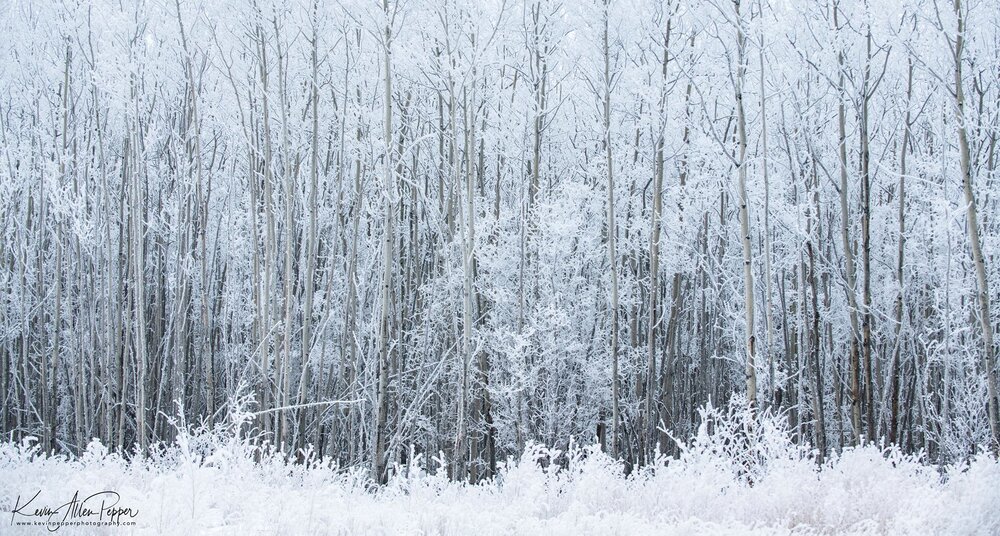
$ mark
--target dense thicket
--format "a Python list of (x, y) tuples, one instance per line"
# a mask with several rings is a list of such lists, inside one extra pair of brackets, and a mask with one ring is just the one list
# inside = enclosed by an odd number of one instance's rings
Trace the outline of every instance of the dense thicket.
[(414, 452), (443, 453), (456, 477), (476, 479), (495, 473), (497, 462), (534, 440), (557, 445), (594, 438), (630, 464), (641, 464), (693, 431), (698, 406), (743, 392), (756, 410), (786, 413), (796, 439), (825, 453), (877, 438), (946, 462), (998, 443), (996, 355), (998, 222), (997, 137), (1000, 132), (1000, 5), (988, 0), (841, 1), (711, 0), (300, 2), (67, 0), (63, 2), (7, 2), (0, 10), (0, 136), (0, 289), (0, 426), (15, 439), (36, 435), (47, 450), (79, 452), (93, 436), (124, 450), (172, 439), (175, 414), (219, 423), (230, 400), (252, 400), (255, 428), (288, 449), (309, 445), (348, 464), (370, 464), (376, 477)]

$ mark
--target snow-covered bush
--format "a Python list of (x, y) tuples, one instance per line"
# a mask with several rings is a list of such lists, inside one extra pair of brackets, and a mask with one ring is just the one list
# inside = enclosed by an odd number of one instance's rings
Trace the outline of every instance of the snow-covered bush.
[[(661, 456), (651, 465), (626, 475), (623, 466), (594, 445), (581, 446), (572, 442), (566, 451), (530, 443), (520, 458), (501, 464), (496, 478), (476, 484), (449, 481), (447, 461), (440, 453), (427, 464), (424, 455), (411, 451), (408, 465), (395, 467), (388, 485), (373, 487), (365, 468), (344, 468), (309, 451), (293, 457), (247, 435), (245, 414), (231, 416), (230, 425), (210, 429), (178, 422), (177, 442), (156, 447), (153, 455), (145, 458), (115, 454), (95, 440), (79, 458), (43, 455), (31, 440), (0, 443), (0, 510), (11, 512), (13, 505), (40, 490), (39, 504), (63, 504), (76, 490), (82, 495), (106, 488), (120, 493), (122, 504), (137, 509), (137, 533), (172, 534), (261, 532), (287, 534), (993, 534), (1000, 533), (1000, 463), (984, 455), (942, 469), (891, 448), (869, 446), (849, 448), (818, 465), (814, 452), (791, 441), (783, 416), (752, 412), (738, 396), (723, 408), (707, 406), (700, 409), (701, 423), (694, 437), (680, 441), (677, 458)], [(43, 527), (18, 527), (17, 533), (45, 532)], [(93, 533), (80, 527), (62, 527), (64, 533)], [(10, 517), (0, 521), (9, 528)]]

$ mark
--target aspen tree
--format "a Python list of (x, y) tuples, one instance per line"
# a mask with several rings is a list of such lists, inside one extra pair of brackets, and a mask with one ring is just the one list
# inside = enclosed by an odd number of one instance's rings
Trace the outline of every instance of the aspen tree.
[(983, 339), (983, 362), (987, 377), (987, 403), (988, 417), (992, 438), (991, 448), (995, 454), (1000, 450), (1000, 418), (997, 394), (998, 375), (993, 334), (994, 329), (990, 314), (990, 291), (986, 273), (985, 260), (983, 252), (976, 198), (972, 183), (972, 170), (968, 129), (969, 121), (966, 111), (963, 78), (963, 68), (967, 11), (963, 7), (962, 0), (953, 0), (953, 10), (956, 17), (957, 25), (954, 38), (948, 37), (953, 63), (954, 87), (952, 93), (955, 105), (955, 116), (957, 125), (963, 190), (969, 239), (977, 283), (977, 297), (979, 321)]
[[(273, 326), (277, 323), (278, 307), (271, 305), (274, 300), (272, 293), (276, 286), (277, 277), (274, 273), (276, 262), (276, 225), (274, 213), (275, 203), (273, 188), (274, 179), (273, 174), (274, 166), (270, 106), (269, 69), (267, 55), (267, 46), (262, 21), (258, 21), (256, 28), (259, 77), (260, 81), (262, 128), (260, 135), (263, 139), (263, 159), (260, 165), (263, 171), (263, 203), (265, 219), (264, 253), (263, 257), (264, 281), (262, 315), (264, 319), (262, 349), (264, 363), (262, 371), (264, 381), (267, 386), (265, 392), (267, 398), (262, 403), (263, 408), (278, 407), (282, 398), (280, 376), (280, 352), (271, 345)], [(264, 416), (264, 431), (280, 434), (280, 411), (273, 414)], [(272, 351), (275, 358), (274, 371), (276, 376), (273, 382), (270, 377)], [(262, 15), (258, 10), (257, 17), (261, 19)]]
[(736, 111), (738, 149), (737, 170), (738, 174), (737, 189), (739, 208), (739, 217), (744, 269), (744, 307), (746, 327), (745, 345), (746, 375), (746, 389), (748, 402), (752, 408), (757, 406), (757, 388), (755, 359), (756, 355), (756, 347), (754, 320), (754, 284), (751, 241), (749, 226), (749, 209), (746, 189), (747, 173), (747, 162), (746, 158), (747, 146), (746, 123), (743, 100), (743, 86), (747, 67), (745, 53), (747, 39), (743, 29), (743, 23), (740, 12), (741, 0), (733, 0), (737, 37), (737, 63), (734, 84)]
[[(854, 258), (853, 246), (849, 238), (850, 216), (848, 201), (848, 167), (846, 141), (845, 80), (844, 51), (838, 49), (837, 55), (838, 71), (837, 85), (839, 98), (837, 110), (839, 143), (840, 183), (841, 240), (844, 252), (846, 277), (846, 290), (848, 301), (848, 310), (852, 335), (850, 346), (850, 391), (851, 417), (854, 445), (860, 444), (862, 435), (861, 412), (862, 395), (861, 388), (861, 367), (859, 357), (858, 336), (860, 332), (858, 321)], [(833, 4), (833, 19), (834, 29), (839, 33), (841, 29), (839, 18), (840, 5), (839, 0)]]
[[(658, 346), (659, 311), (660, 307), (659, 300), (660, 291), (659, 274), (660, 268), (659, 264), (662, 209), (662, 195), (665, 163), (664, 150), (667, 125), (667, 102), (669, 90), (667, 78), (670, 55), (670, 41), (674, 16), (679, 8), (679, 3), (677, 8), (669, 4), (664, 9), (669, 11), (663, 32), (662, 53), (660, 64), (660, 93), (657, 106), (658, 126), (655, 148), (652, 193), (652, 209), (650, 226), (649, 253), (649, 304), (647, 334), (647, 377), (644, 421), (646, 425), (647, 442), (651, 444), (653, 438), (657, 436), (653, 405), (654, 395), (657, 385), (663, 390), (663, 382), (658, 382), (656, 375), (656, 350)], [(659, 413), (664, 426), (667, 414), (662, 409)], [(661, 375), (665, 376), (668, 372), (665, 366), (661, 366)], [(659, 398), (662, 405), (663, 393)], [(660, 444), (661, 450), (666, 445)]]
[[(308, 236), (305, 247), (305, 252), (307, 265), (305, 275), (305, 299), (302, 322), (301, 355), (302, 371), (299, 379), (298, 398), (298, 405), (302, 406), (306, 404), (312, 377), (311, 353), (313, 344), (312, 335), (313, 300), (316, 268), (318, 216), (319, 136), (319, 108), (318, 43), (319, 39), (318, 22), (318, 0), (313, 0), (312, 29), (310, 59), (311, 72), (310, 103), (312, 114), (310, 144), (310, 177), (308, 199)], [(304, 448), (306, 439), (306, 409), (298, 409), (298, 427), (296, 445), (300, 448)]]
[[(661, 446), (665, 447), (669, 439), (665, 430), (672, 420), (678, 417), (673, 399), (676, 395), (676, 383), (674, 379), (674, 370), (680, 344), (679, 327), (681, 320), (681, 309), (683, 296), (682, 287), (686, 281), (678, 270), (672, 278), (670, 316), (667, 324), (666, 337), (666, 348), (662, 358), (660, 396), (661, 415), (660, 420), (665, 427), (660, 436)], [(680, 194), (676, 202), (679, 222), (683, 223), (685, 218), (685, 193), (689, 171), (689, 160), (691, 152), (691, 123), (692, 119), (691, 100), (693, 88), (693, 79), (688, 77), (684, 94), (684, 109), (685, 117), (682, 137), (683, 153), (678, 168), (678, 182)], [(688, 51), (693, 50), (696, 36), (692, 33), (688, 40)], [(663, 162), (658, 152), (657, 158), (662, 166)]]
[(394, 156), (392, 148), (393, 136), (392, 93), (392, 26), (396, 13), (395, 9), (390, 13), (389, 0), (383, 0), (382, 7), (386, 22), (382, 37), (384, 107), (383, 132), (384, 142), (383, 194), (385, 198), (385, 211), (382, 244), (382, 271), (380, 287), (380, 306), (378, 329), (378, 346), (376, 412), (372, 460), (373, 479), (378, 482), (385, 482), (387, 478), (385, 454), (386, 428), (388, 405), (389, 345), (389, 318), (392, 277), (395, 199)]
[(282, 323), (283, 329), (280, 365), (276, 366), (278, 391), (280, 396), (276, 403), (279, 409), (276, 416), (277, 444), (284, 446), (289, 435), (287, 414), (290, 401), (292, 367), (291, 363), (295, 301), (293, 267), (295, 232), (294, 215), (296, 206), (294, 182), (296, 178), (297, 166), (289, 164), (292, 157), (288, 139), (288, 127), (289, 117), (286, 75), (285, 71), (286, 53), (282, 47), (282, 32), (276, 17), (272, 21), (275, 32), (278, 74), (279, 103), (281, 115), (281, 140), (284, 210), (284, 268), (282, 301), (284, 310)]
[(610, 319), (610, 339), (612, 398), (612, 435), (610, 450), (612, 456), (618, 457), (620, 447), (619, 440), (620, 414), (619, 403), (620, 395), (619, 360), (619, 288), (616, 240), (614, 181), (614, 165), (612, 153), (610, 117), (612, 77), (610, 71), (610, 58), (608, 38), (608, 29), (610, 0), (603, 0), (601, 25), (602, 31), (603, 74), (602, 83), (602, 140), (607, 188), (607, 204), (606, 238), (609, 269), (611, 276)]
[[(473, 309), (474, 291), (475, 219), (475, 172), (474, 153), (476, 144), (475, 135), (475, 91), (473, 91), (473, 102), (469, 103), (466, 96), (463, 96), (464, 106), (463, 114), (466, 125), (465, 158), (464, 168), (465, 172), (464, 218), (462, 218), (465, 229), (463, 235), (463, 330), (462, 335), (463, 359), (462, 394), (460, 400), (460, 416), (464, 415), (465, 410), (471, 398), (469, 368), (474, 357), (473, 353), (472, 330), (474, 326), (474, 313)], [(476, 481), (476, 460), (472, 459), (473, 464), (469, 469), (469, 481)], [(478, 443), (473, 439), (471, 446), (471, 457), (478, 458)], [(463, 443), (467, 432), (467, 422), (459, 422)], [(466, 455), (463, 449), (455, 454), (464, 458)], [(475, 85), (475, 70), (473, 66), (472, 77)], [(477, 370), (477, 377), (481, 375), (481, 370)], [(455, 475), (461, 479), (465, 475)]]
[[(214, 402), (214, 370), (211, 355), (206, 344), (210, 323), (208, 303), (207, 248), (205, 233), (207, 222), (207, 201), (204, 197), (203, 188), (203, 170), (201, 138), (201, 120), (198, 106), (199, 88), (195, 78), (193, 61), (186, 34), (179, 0), (175, 0), (178, 25), (184, 55), (183, 59), (188, 103), (186, 129), (184, 134), (185, 148), (191, 153), (188, 158), (188, 164), (194, 167), (195, 183), (195, 197), (196, 207), (190, 209), (198, 214), (190, 216), (196, 218), (192, 223), (197, 229), (191, 231), (193, 240), (200, 245), (201, 308), (202, 338), (197, 359), (205, 359), (204, 367), (196, 367), (207, 386), (206, 403), (206, 410), (209, 415), (213, 415), (215, 411)], [(206, 360), (204, 353), (210, 353)]]
[(870, 24), (866, 24), (865, 45), (866, 54), (862, 80), (860, 102), (861, 107), (860, 122), (861, 149), (860, 147), (862, 214), (861, 220), (862, 242), (862, 271), (863, 275), (862, 288), (863, 303), (862, 310), (862, 339), (864, 378), (864, 406), (869, 438), (873, 440), (876, 436), (874, 413), (874, 385), (872, 375), (872, 318), (871, 309), (872, 305), (871, 292), (871, 235), (870, 231), (871, 211), (871, 191), (869, 112), (869, 102), (875, 89), (871, 82), (872, 40)]
[[(897, 209), (898, 231), (895, 277), (898, 287), (894, 310), (894, 330), (895, 342), (889, 376), (890, 386), (889, 390), (890, 416), (888, 437), (890, 441), (899, 444), (899, 409), (902, 344), (901, 337), (904, 321), (904, 302), (905, 286), (903, 269), (906, 234), (905, 216), (906, 196), (907, 157), (909, 150), (911, 127), (912, 123), (910, 107), (913, 89), (913, 74), (914, 68), (912, 56), (907, 55), (906, 110), (903, 125), (903, 133), (899, 155), (899, 174), (897, 192)], [(947, 418), (947, 409), (945, 409), (945, 418)]]
[[(776, 396), (773, 344), (774, 333), (773, 324), (773, 282), (772, 259), (772, 234), (770, 222), (770, 193), (768, 153), (768, 138), (764, 55), (765, 41), (763, 30), (762, 24), (758, 49), (761, 139), (761, 163), (764, 192), (764, 243), (765, 299), (765, 321), (766, 337), (765, 352), (768, 368), (768, 383), (772, 393), (767, 402), (772, 405)], [(763, 0), (758, 0), (758, 16), (763, 17)]]
[[(814, 382), (813, 409), (815, 422), (814, 427), (814, 441), (818, 452), (817, 463), (822, 464), (827, 451), (826, 434), (826, 427), (822, 357), (820, 342), (820, 327), (819, 298), (816, 270), (816, 253), (813, 238), (821, 235), (820, 186), (816, 160), (812, 158), (810, 183), (807, 187), (807, 194), (811, 193), (812, 200), (807, 199), (806, 224), (808, 267), (807, 277), (811, 296), (811, 306), (807, 331), (809, 339), (809, 359), (813, 368)], [(812, 206), (807, 205), (811, 202)]]

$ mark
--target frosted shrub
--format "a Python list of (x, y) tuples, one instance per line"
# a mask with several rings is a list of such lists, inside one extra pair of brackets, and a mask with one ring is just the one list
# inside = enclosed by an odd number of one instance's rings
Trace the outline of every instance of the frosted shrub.
[(742, 475), (751, 483), (760, 479), (767, 471), (769, 465), (773, 462), (802, 459), (809, 455), (808, 450), (793, 443), (788, 433), (786, 420), (781, 416), (776, 416), (768, 412), (757, 414), (751, 410), (742, 396), (736, 395), (724, 410), (709, 404), (699, 409), (701, 422), (694, 437), (688, 442), (678, 441), (681, 462), (694, 467), (710, 467), (722, 470), (734, 478)]
[(255, 532), (293, 534), (790, 534), (1000, 534), (1000, 463), (985, 455), (939, 470), (918, 457), (871, 445), (846, 449), (818, 465), (814, 452), (791, 441), (784, 416), (750, 412), (743, 397), (734, 397), (726, 407), (705, 406), (699, 412), (701, 422), (692, 438), (678, 440), (678, 457), (659, 456), (652, 465), (625, 474), (623, 464), (592, 445), (571, 444), (564, 450), (530, 442), (519, 458), (499, 463), (496, 478), (476, 484), (448, 480), (448, 461), (441, 452), (429, 459), (411, 447), (407, 465), (394, 465), (388, 485), (373, 487), (367, 467), (343, 468), (309, 448), (299, 453), (283, 452), (260, 440), (247, 425), (251, 414), (234, 403), (226, 423), (211, 428), (177, 421), (177, 442), (157, 445), (148, 457), (123, 457), (94, 440), (78, 458), (42, 455), (33, 439), (0, 443), (0, 507), (9, 512), (17, 498), (41, 489), (46, 501), (66, 500), (76, 490), (114, 489), (139, 512), (138, 533), (169, 534)]
[(28, 463), (35, 461), (36, 457), (45, 458), (37, 444), (37, 438), (32, 436), (27, 436), (18, 442), (10, 441), (0, 442), (0, 466), (6, 467)]

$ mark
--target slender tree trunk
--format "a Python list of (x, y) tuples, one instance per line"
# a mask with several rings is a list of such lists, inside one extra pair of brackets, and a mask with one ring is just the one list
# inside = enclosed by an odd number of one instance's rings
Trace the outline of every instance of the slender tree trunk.
[(737, 71), (735, 79), (735, 91), (738, 145), (738, 172), (737, 191), (739, 206), (739, 219), (743, 257), (744, 279), (744, 307), (746, 327), (745, 345), (746, 373), (746, 389), (748, 402), (751, 408), (757, 407), (757, 387), (755, 357), (756, 353), (755, 343), (754, 310), (754, 284), (748, 202), (746, 187), (747, 174), (746, 165), (747, 140), (746, 131), (746, 121), (743, 102), (743, 84), (745, 79), (746, 65), (745, 57), (746, 37), (743, 30), (740, 9), (740, 0), (733, 0), (737, 27)]
[[(770, 213), (770, 193), (768, 155), (768, 143), (764, 48), (764, 36), (762, 32), (760, 45), (758, 49), (760, 93), (761, 155), (761, 162), (764, 192), (764, 268), (766, 281), (765, 286), (765, 320), (766, 338), (764, 351), (766, 356), (768, 368), (768, 386), (771, 391), (771, 396), (767, 399), (768, 404), (773, 404), (778, 395), (775, 383), (775, 370), (773, 346), (774, 333), (773, 324), (773, 281)], [(762, 0), (758, 2), (762, 14)]]
[(871, 210), (871, 192), (869, 121), (871, 43), (871, 31), (869, 27), (866, 36), (866, 58), (863, 77), (861, 101), (861, 172), (862, 218), (861, 222), (862, 238), (863, 301), (862, 314), (862, 343), (864, 363), (864, 404), (869, 440), (874, 440), (877, 436), (874, 415), (874, 393), (872, 353), (871, 274), (870, 254), (871, 250), (870, 230)]
[[(656, 139), (652, 199), (652, 208), (649, 253), (649, 304), (647, 334), (647, 376), (645, 418), (647, 425), (648, 443), (652, 443), (657, 436), (657, 423), (654, 417), (654, 393), (659, 383), (662, 390), (662, 382), (657, 382), (656, 363), (657, 338), (659, 323), (659, 297), (660, 293), (659, 270), (659, 260), (662, 208), (662, 196), (665, 160), (664, 155), (665, 136), (667, 124), (666, 103), (668, 93), (667, 82), (668, 66), (670, 59), (669, 49), (672, 26), (672, 18), (668, 18), (664, 35), (661, 68), (661, 91), (658, 107), (659, 131)], [(667, 373), (661, 366), (661, 375)], [(665, 445), (661, 443), (659, 447), (662, 451)], [(664, 415), (661, 407), (660, 416)], [(662, 425), (667, 425), (663, 420)]]
[[(302, 323), (301, 354), (302, 367), (298, 390), (298, 406), (306, 404), (312, 378), (311, 350), (312, 346), (312, 321), (317, 248), (317, 232), (319, 156), (319, 103), (318, 48), (318, 0), (313, 1), (313, 18), (310, 59), (312, 71), (311, 92), (312, 126), (310, 156), (310, 180), (308, 199), (309, 227), (305, 251), (307, 266), (305, 276), (305, 298)], [(301, 408), (297, 410), (298, 421), (297, 444), (301, 449), (305, 445), (307, 433), (306, 426), (307, 409)]]
[(970, 245), (976, 274), (979, 321), (983, 339), (983, 361), (987, 376), (987, 406), (992, 437), (992, 449), (995, 455), (1000, 449), (1000, 419), (997, 394), (998, 376), (995, 352), (992, 320), (990, 316), (990, 291), (986, 274), (985, 259), (983, 254), (976, 200), (972, 183), (972, 174), (968, 130), (968, 119), (965, 112), (965, 99), (962, 69), (965, 39), (965, 12), (962, 6), (962, 0), (954, 0), (953, 6), (957, 19), (957, 29), (953, 45), (954, 59), (954, 92), (959, 143), (962, 180)]
[[(840, 171), (840, 189), (841, 235), (845, 258), (846, 284), (851, 331), (850, 352), (850, 390), (851, 418), (853, 433), (853, 442), (856, 446), (861, 443), (862, 430), (861, 425), (861, 369), (859, 359), (858, 336), (860, 332), (858, 322), (854, 259), (853, 247), (849, 238), (850, 222), (850, 215), (848, 201), (848, 168), (846, 146), (846, 116), (844, 100), (844, 51), (838, 51), (838, 63), (839, 67), (838, 88), (839, 99), (838, 106), (838, 124)], [(840, 31), (838, 2), (833, 9), (834, 26)]]
[(615, 458), (619, 455), (620, 444), (619, 440), (620, 412), (619, 404), (620, 394), (619, 363), (619, 289), (616, 238), (613, 162), (611, 143), (610, 110), (610, 97), (611, 83), (608, 35), (609, 0), (604, 0), (602, 26), (603, 74), (602, 124), (605, 167), (607, 186), (607, 246), (608, 260), (611, 278), (610, 328), (611, 332), (610, 347), (612, 370), (612, 435), (610, 451)]
[[(896, 268), (895, 273), (898, 290), (895, 304), (894, 349), (890, 373), (890, 413), (889, 440), (897, 445), (901, 443), (898, 429), (899, 417), (899, 408), (902, 342), (901, 337), (903, 324), (904, 300), (904, 281), (903, 277), (904, 259), (904, 249), (906, 240), (905, 221), (905, 189), (907, 170), (907, 154), (909, 150), (911, 120), (910, 103), (913, 85), (913, 65), (912, 58), (908, 56), (907, 63), (906, 110), (904, 122), (904, 129), (900, 152), (900, 171), (898, 183), (897, 201), (898, 205), (898, 232)], [(945, 421), (949, 417), (945, 414)]]
[[(819, 298), (817, 286), (816, 265), (813, 237), (822, 235), (819, 225), (820, 217), (819, 179), (814, 159), (812, 166), (811, 188), (812, 192), (812, 211), (807, 207), (807, 232), (808, 278), (811, 294), (811, 316), (809, 330), (809, 345), (814, 376), (814, 412), (815, 416), (814, 435), (815, 445), (818, 451), (817, 463), (822, 465), (827, 451), (824, 394), (823, 370), (822, 355), (820, 345), (820, 318), (818, 302)], [(812, 227), (816, 227), (815, 234)]]
[[(382, 244), (382, 259), (383, 263), (380, 287), (380, 317), (378, 325), (378, 349), (376, 407), (376, 417), (373, 446), (372, 462), (373, 480), (381, 483), (387, 480), (385, 444), (387, 435), (386, 426), (388, 407), (389, 343), (389, 319), (393, 256), (395, 197), (394, 158), (392, 145), (394, 131), (392, 121), (392, 28), (388, 25), (384, 29), (383, 41), (384, 89), (384, 181), (385, 211)], [(389, 4), (388, 0), (383, 0), (383, 8), (386, 18), (390, 17)]]

